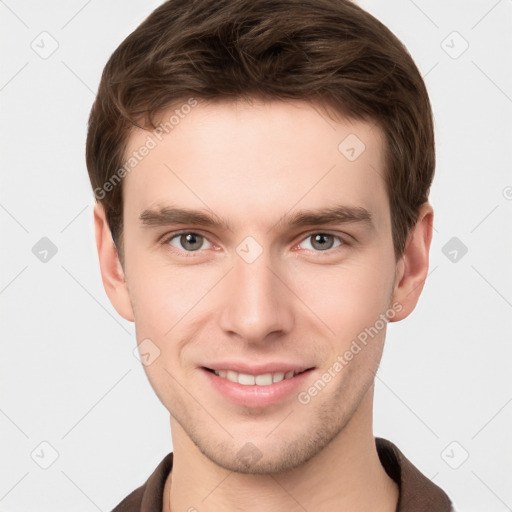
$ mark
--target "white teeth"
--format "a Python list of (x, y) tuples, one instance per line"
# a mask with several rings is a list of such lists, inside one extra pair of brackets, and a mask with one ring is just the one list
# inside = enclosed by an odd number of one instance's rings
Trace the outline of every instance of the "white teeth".
[(251, 375), (240, 373), (238, 375), (238, 383), (244, 385), (254, 385), (255, 383), (255, 377)]
[(272, 379), (274, 383), (282, 381), (284, 378), (284, 372), (276, 372), (278, 373), (273, 374)]
[(259, 375), (255, 377), (255, 384), (260, 385), (269, 385), (273, 383), (273, 379), (272, 374), (268, 373), (268, 374)]
[(225, 378), (230, 381), (236, 383), (249, 386), (252, 385), (258, 385), (265, 386), (273, 384), (292, 377), (298, 373), (291, 370), (285, 373), (284, 372), (268, 373), (255, 376), (236, 372), (231, 370), (214, 370), (214, 373), (221, 378)]
[(232, 371), (227, 371), (227, 373), (226, 378), (231, 381), (236, 383), (237, 381), (238, 383), (238, 375), (236, 372)]

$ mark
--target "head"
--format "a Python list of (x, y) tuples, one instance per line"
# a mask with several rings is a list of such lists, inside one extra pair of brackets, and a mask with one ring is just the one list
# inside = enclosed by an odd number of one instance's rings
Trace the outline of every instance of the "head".
[[(154, 390), (184, 432), (209, 459), (230, 470), (262, 473), (292, 469), (315, 455), (358, 417), (367, 423), (360, 406), (368, 399), (382, 352), (387, 322), (403, 319), (414, 309), (426, 277), (432, 217), (428, 194), (434, 171), (434, 142), (431, 109), (423, 80), (406, 49), (384, 25), (352, 3), (344, 0), (170, 1), (159, 7), (117, 48), (105, 68), (90, 118), (87, 142), (87, 167), (97, 202), (95, 212), (96, 234), (104, 287), (120, 315), (135, 322), (138, 343), (146, 343), (157, 357), (144, 367)], [(211, 384), (212, 370), (224, 370), (225, 363), (267, 368), (269, 363), (307, 369), (293, 393), (265, 405), (230, 400)], [(250, 463), (239, 452), (251, 442), (262, 455)], [(290, 410), (292, 419), (273, 429), (285, 415), (282, 410)]]

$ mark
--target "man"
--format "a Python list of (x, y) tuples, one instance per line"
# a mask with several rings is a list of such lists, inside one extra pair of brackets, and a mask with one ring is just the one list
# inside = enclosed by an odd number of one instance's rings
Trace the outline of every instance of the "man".
[(87, 166), (97, 201), (95, 212), (96, 238), (104, 287), (118, 313), (135, 324), (141, 359), (153, 389), (169, 412), (173, 448), (147, 481), (116, 506), (115, 511), (308, 511), (452, 511), (449, 497), (415, 468), (391, 442), (372, 436), (373, 383), (383, 349), (387, 322), (405, 319), (415, 307), (427, 275), (433, 213), (427, 198), (434, 171), (434, 141), (431, 110), (424, 83), (408, 52), (385, 26), (347, 0), (170, 0), (158, 8), (119, 46), (106, 65), (91, 116), (87, 144)]

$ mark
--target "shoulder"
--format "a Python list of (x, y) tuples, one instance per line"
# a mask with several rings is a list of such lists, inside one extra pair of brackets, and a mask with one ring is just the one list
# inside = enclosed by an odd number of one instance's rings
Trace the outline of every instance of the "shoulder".
[(451, 501), (445, 492), (419, 471), (392, 442), (382, 438), (375, 438), (377, 451), (382, 465), (387, 473), (398, 485), (400, 493), (397, 512), (454, 512), (453, 506)]
[(144, 484), (133, 491), (120, 502), (111, 512), (133, 512), (160, 511), (162, 508), (164, 486), (168, 475), (172, 468), (173, 456), (173, 452), (170, 452), (164, 457)]

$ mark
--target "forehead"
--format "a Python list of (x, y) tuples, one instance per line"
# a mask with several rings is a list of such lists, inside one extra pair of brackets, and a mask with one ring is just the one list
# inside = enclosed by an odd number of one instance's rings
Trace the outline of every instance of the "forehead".
[(303, 101), (276, 101), (266, 102), (254, 100), (250, 103), (242, 102), (218, 101), (214, 103), (186, 102), (167, 111), (160, 117), (161, 124), (153, 131), (136, 130), (131, 133), (125, 157), (134, 159), (134, 166), (125, 176), (124, 197), (125, 214), (136, 215), (149, 208), (170, 204), (211, 210), (227, 218), (245, 220), (252, 218), (275, 223), (276, 217), (296, 208), (317, 208), (341, 204), (365, 208), (375, 214), (384, 215), (388, 209), (384, 178), (384, 139), (380, 130), (374, 123), (343, 118), (332, 119), (318, 105)]

